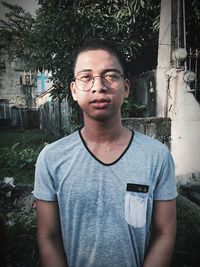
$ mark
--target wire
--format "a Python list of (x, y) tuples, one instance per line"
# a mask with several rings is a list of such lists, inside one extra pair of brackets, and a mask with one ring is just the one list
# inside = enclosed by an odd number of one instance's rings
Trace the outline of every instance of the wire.
[[(184, 47), (186, 50), (186, 24), (185, 9), (185, 0), (183, 0), (182, 5), (183, 9), (182, 7), (183, 13), (183, 35)], [(187, 63), (186, 59), (184, 63), (185, 71), (187, 70)]]

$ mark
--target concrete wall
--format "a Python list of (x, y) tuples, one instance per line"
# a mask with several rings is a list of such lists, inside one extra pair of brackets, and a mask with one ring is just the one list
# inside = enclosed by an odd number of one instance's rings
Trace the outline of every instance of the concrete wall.
[(7, 99), (9, 100), (17, 96), (22, 95), (21, 88), (20, 84), (17, 84), (16, 77), (15, 69), (15, 65), (12, 61), (11, 63), (6, 56), (1, 56), (1, 62), (5, 62), (5, 69), (1, 70), (0, 75), (0, 99)]
[(24, 73), (23, 69), (24, 69), (22, 62), (19, 61), (17, 62), (10, 61), (7, 55), (0, 55), (0, 62), (4, 64), (5, 68), (2, 68), (0, 72), (0, 99), (5, 99), (9, 101), (16, 99), (17, 96), (23, 97), (25, 101), (27, 106), (31, 107), (35, 107), (35, 103), (34, 99), (37, 94), (38, 96), (38, 91), (37, 87), (33, 85), (31, 86), (23, 85), (23, 87), (20, 83), (20, 76)]
[(171, 135), (171, 120), (168, 118), (164, 118), (151, 117), (147, 118), (130, 118), (122, 119), (122, 123), (130, 129), (134, 130), (149, 136), (158, 140), (169, 147), (170, 149), (171, 143), (170, 145)]
[(171, 119), (171, 151), (176, 165), (176, 169), (177, 181), (183, 184), (187, 182), (192, 179), (200, 179), (200, 106), (192, 92), (189, 92), (190, 88), (183, 80), (183, 76), (184, 72), (176, 69), (172, 69), (172, 75), (170, 79), (169, 89), (168, 104), (168, 115)]

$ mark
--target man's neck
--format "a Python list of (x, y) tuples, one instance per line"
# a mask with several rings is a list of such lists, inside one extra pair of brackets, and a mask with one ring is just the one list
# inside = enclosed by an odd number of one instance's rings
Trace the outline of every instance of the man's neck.
[(84, 125), (85, 125), (81, 131), (82, 136), (86, 145), (93, 155), (102, 162), (106, 164), (110, 164), (116, 161), (124, 152), (127, 148), (130, 142), (132, 134), (131, 131), (124, 127), (121, 123), (121, 118), (120, 120), (116, 120), (100, 122), (93, 120), (86, 121)]
[(86, 120), (84, 124), (84, 126), (81, 132), (84, 139), (88, 140), (86, 141), (96, 142), (100, 144), (111, 143), (111, 142), (119, 140), (121, 137), (127, 130), (128, 129), (124, 128), (121, 122), (121, 118), (116, 120), (106, 121), (101, 122), (101, 121), (90, 120)]

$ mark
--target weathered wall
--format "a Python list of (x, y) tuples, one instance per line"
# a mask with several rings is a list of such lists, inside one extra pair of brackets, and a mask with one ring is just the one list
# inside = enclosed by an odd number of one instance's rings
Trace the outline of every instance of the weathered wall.
[(168, 118), (161, 118), (154, 117), (150, 118), (131, 118), (123, 119), (122, 121), (124, 125), (131, 129), (147, 135), (152, 137), (167, 145), (170, 149), (171, 131), (171, 120)]
[(17, 85), (15, 72), (14, 67), (15, 69), (15, 65), (12, 61), (11, 63), (6, 56), (1, 56), (1, 61), (4, 62), (5, 62), (5, 69), (2, 69), (0, 73), (0, 99), (7, 99), (9, 100), (19, 95), (22, 95), (21, 89), (21, 85)]
[(45, 132), (53, 134), (57, 136), (62, 136), (67, 133), (71, 132), (70, 113), (70, 109), (66, 99), (63, 99), (61, 103), (59, 100), (52, 100), (51, 95), (50, 97), (51, 90), (50, 90), (48, 91), (47, 91), (36, 99), (36, 104), (38, 108), (39, 116), (39, 126), (41, 130), (42, 128)]
[(173, 74), (171, 77), (169, 87), (168, 115), (171, 119), (171, 134), (172, 138), (171, 143), (171, 148), (172, 154), (174, 158), (176, 166), (176, 171), (177, 179), (182, 181), (180, 183), (185, 183), (189, 180), (191, 176), (198, 178), (200, 173), (200, 106), (196, 99), (190, 90), (189, 86), (183, 81), (183, 77), (184, 71), (174, 69), (172, 72)]
[(0, 60), (2, 67), (0, 73), (0, 99), (4, 100), (8, 100), (10, 103), (11, 99), (13, 103), (17, 97), (21, 97), (25, 100), (26, 106), (33, 107), (35, 106), (35, 102), (34, 98), (38, 95), (38, 90), (34, 83), (32, 86), (26, 85), (21, 85), (20, 76), (24, 72), (24, 68), (23, 64), (20, 60), (16, 62), (10, 61), (7, 55), (4, 55), (0, 54)]

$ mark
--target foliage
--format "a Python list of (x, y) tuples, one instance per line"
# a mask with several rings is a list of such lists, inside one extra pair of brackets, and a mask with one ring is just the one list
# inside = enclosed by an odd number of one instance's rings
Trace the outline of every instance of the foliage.
[[(157, 46), (158, 31), (153, 31), (154, 19), (158, 18), (160, 1), (156, 0), (147, 1), (139, 0), (102, 0), (98, 1), (80, 0), (74, 1), (58, 0), (39, 0), (40, 7), (37, 12), (37, 16), (33, 17), (20, 7), (3, 3), (11, 10), (7, 15), (7, 22), (3, 21), (2, 24), (0, 34), (1, 39), (0, 48), (8, 52), (12, 58), (22, 58), (25, 63), (27, 68), (36, 69), (47, 69), (52, 70), (52, 77), (54, 84), (55, 90), (53, 91), (54, 97), (58, 96), (62, 98), (66, 95), (70, 98), (68, 87), (73, 76), (72, 69), (73, 58), (75, 49), (85, 40), (91, 38), (103, 38), (111, 40), (115, 43), (126, 57), (129, 63), (135, 59), (137, 55), (147, 53), (151, 48), (151, 55)], [(148, 67), (152, 64), (152, 57), (145, 57), (146, 62), (140, 61), (139, 66)]]
[(28, 129), (24, 130), (18, 129), (0, 129), (0, 149), (2, 148), (9, 147), (9, 148), (15, 144), (15, 143), (19, 143), (18, 148), (22, 150), (28, 147), (35, 149), (36, 149), (46, 143), (50, 143), (56, 140), (56, 137), (52, 135), (48, 134), (47, 134), (43, 131), (39, 129)]
[(137, 118), (142, 117), (144, 117), (144, 114), (147, 109), (147, 106), (145, 105), (138, 105), (131, 100), (133, 99), (125, 99), (122, 107), (122, 117), (124, 118), (139, 117)]
[(34, 199), (28, 188), (24, 187), (19, 187), (17, 184), (18, 192), (17, 194), (17, 188), (13, 191), (10, 199), (4, 199), (4, 205), (5, 207), (9, 201), (11, 206), (10, 208), (8, 204), (7, 209), (3, 213), (6, 225), (7, 249), (7, 260), (9, 264), (10, 262), (12, 267), (21, 267), (25, 266), (34, 267), (39, 266), (39, 261), (37, 245), (36, 238), (36, 217), (35, 210), (32, 208)]
[(38, 129), (30, 130), (7, 130), (1, 129), (0, 138), (0, 151), (1, 179), (6, 176), (13, 176), (15, 179), (15, 183), (16, 187), (12, 191), (11, 195), (8, 199), (4, 194), (0, 194), (0, 214), (4, 217), (7, 241), (7, 245), (6, 249), (7, 255), (8, 265), (14, 267), (39, 267), (39, 259), (36, 238), (36, 224), (35, 211), (32, 207), (33, 201), (34, 199), (31, 193), (33, 189), (35, 157), (46, 142), (50, 143), (55, 140), (55, 137), (46, 134), (42, 131)]
[(13, 212), (8, 216), (12, 216), (12, 220), (13, 224), (7, 227), (7, 237), (9, 240), (9, 253), (8, 262), (12, 263), (12, 267), (34, 267), (39, 266), (38, 262), (39, 262), (38, 252), (37, 248), (36, 239), (36, 232), (35, 219), (32, 214), (25, 214), (21, 213), (17, 214)]
[(197, 49), (195, 48), (200, 48), (200, 33), (199, 35), (200, 29), (200, 1), (198, 0), (194, 0), (190, 1), (185, 1), (185, 5), (186, 21), (186, 38), (187, 46), (190, 47)]
[(10, 170), (18, 168), (21, 169), (26, 168), (33, 168), (36, 162), (36, 160), (40, 151), (42, 147), (40, 147), (37, 149), (30, 148), (28, 147), (20, 151), (16, 148), (19, 146), (19, 143), (15, 143), (11, 148), (5, 148), (2, 154), (1, 155), (1, 160), (6, 168), (9, 168)]
[(34, 176), (35, 164), (38, 154), (42, 148), (46, 143), (50, 143), (56, 140), (56, 138), (50, 135), (45, 134), (44, 132), (38, 129), (33, 130), (1, 130), (0, 137), (0, 162), (1, 168), (0, 179), (6, 176), (13, 176), (19, 184), (33, 184)]

